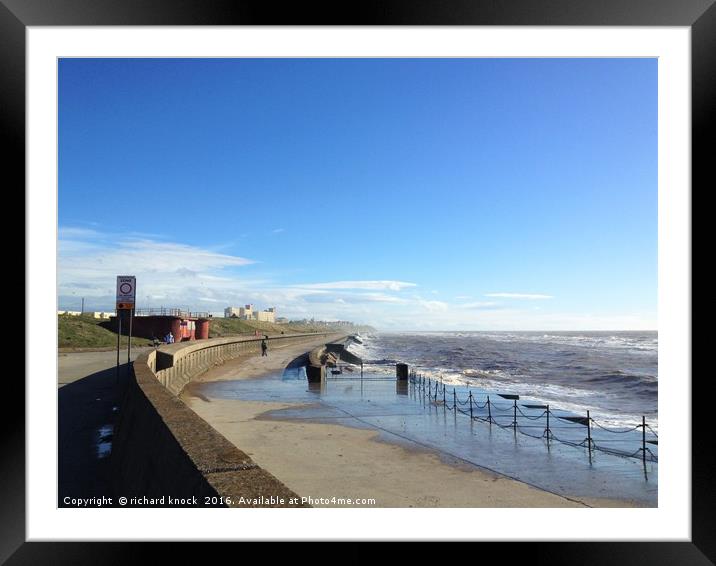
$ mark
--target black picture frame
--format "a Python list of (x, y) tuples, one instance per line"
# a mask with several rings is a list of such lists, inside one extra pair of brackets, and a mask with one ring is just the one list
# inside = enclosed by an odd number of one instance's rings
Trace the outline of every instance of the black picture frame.
[[(713, 0), (442, 0), (363, 0), (353, 3), (292, 3), (278, 9), (271, 2), (212, 0), (0, 0), (0, 114), (3, 118), (0, 133), (5, 140), (4, 173), (13, 172), (14, 184), (5, 187), (25, 186), (25, 31), (28, 26), (168, 25), (441, 25), (687, 26), (691, 29), (692, 71), (692, 188), (700, 184), (704, 193), (710, 169), (709, 133), (716, 107), (716, 7)], [(707, 424), (709, 396), (705, 379), (692, 379), (692, 537), (690, 542), (581, 542), (487, 543), (500, 553), (508, 550), (512, 559), (554, 564), (713, 564), (716, 560), (716, 490), (713, 441)], [(4, 376), (5, 396), (21, 409), (13, 414), (2, 411), (0, 475), (0, 564), (75, 564), (124, 563), (141, 557), (140, 543), (25, 542), (25, 384), (9, 373)], [(186, 545), (163, 545), (164, 561), (174, 552), (180, 552), (185, 563), (198, 551), (206, 561), (207, 549), (191, 549)], [(339, 553), (353, 561), (370, 558), (372, 551), (355, 543), (355, 551)], [(273, 549), (272, 558), (279, 559), (284, 550)], [(25, 295), (26, 304), (33, 297)], [(682, 376), (686, 383), (692, 376)]]

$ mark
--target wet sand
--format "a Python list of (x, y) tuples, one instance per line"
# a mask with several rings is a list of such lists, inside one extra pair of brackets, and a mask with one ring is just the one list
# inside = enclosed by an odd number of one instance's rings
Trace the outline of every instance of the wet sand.
[(362, 507), (571, 507), (627, 507), (632, 505), (622, 500), (567, 497), (548, 492), (460, 461), (449, 462), (437, 452), (411, 442), (398, 444), (379, 439), (380, 431), (300, 419), (275, 419), (266, 414), (271, 411), (300, 407), (301, 403), (265, 402), (207, 397), (200, 392), (202, 382), (251, 379), (279, 373), (290, 363), (310, 348), (310, 343), (271, 350), (267, 357), (253, 356), (234, 360), (208, 371), (187, 387), (181, 397), (185, 403), (258, 464), (300, 495), (317, 499), (324, 498), (327, 502), (313, 501), (315, 507), (352, 507), (356, 505), (332, 501), (333, 497), (347, 499), (372, 499), (376, 501), (357, 505)]

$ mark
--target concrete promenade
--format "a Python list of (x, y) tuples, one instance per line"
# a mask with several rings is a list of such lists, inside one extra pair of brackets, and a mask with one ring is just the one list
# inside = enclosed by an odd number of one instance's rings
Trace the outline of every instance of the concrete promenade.
[[(303, 379), (283, 381), (280, 374), (300, 352), (288, 348), (264, 359), (258, 356), (228, 362), (204, 373), (185, 388), (181, 397), (186, 404), (264, 469), (301, 496), (327, 499), (326, 504), (312, 502), (313, 506), (346, 507), (630, 507), (632, 502), (586, 497), (568, 497), (542, 489), (471, 464), (446, 457), (438, 451), (382, 431), (371, 424), (375, 417), (357, 418), (377, 412), (382, 419), (388, 418), (382, 412), (386, 407), (378, 403), (360, 402), (347, 412), (321, 400), (323, 394), (312, 390)], [(399, 420), (422, 415), (425, 411), (416, 403), (405, 403), (393, 417)], [(367, 502), (356, 505), (339, 502), (358, 498)], [(344, 386), (358, 388), (358, 381)]]
[[(109, 447), (121, 397), (127, 378), (126, 349), (120, 353), (121, 369), (119, 383), (115, 368), (117, 351), (66, 353), (58, 353), (58, 505), (62, 507), (65, 497), (94, 497), (109, 496)], [(132, 359), (146, 352), (148, 348), (132, 350)]]

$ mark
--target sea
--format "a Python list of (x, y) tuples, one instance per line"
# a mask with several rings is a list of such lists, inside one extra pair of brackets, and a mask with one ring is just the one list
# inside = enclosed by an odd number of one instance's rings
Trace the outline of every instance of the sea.
[(358, 335), (359, 342), (352, 343), (348, 349), (363, 359), (365, 371), (377, 375), (395, 375), (395, 363), (407, 363), (411, 369), (432, 379), (486, 393), (519, 395), (521, 399), (530, 399), (573, 414), (584, 415), (588, 409), (592, 418), (609, 427), (626, 427), (640, 424), (643, 416), (654, 431), (658, 430), (658, 335), (656, 331), (600, 332), (476, 332), (429, 332), (371, 333)]

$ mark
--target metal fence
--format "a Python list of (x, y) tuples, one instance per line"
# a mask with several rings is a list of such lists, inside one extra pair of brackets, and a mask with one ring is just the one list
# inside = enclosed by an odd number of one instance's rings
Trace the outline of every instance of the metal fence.
[(208, 312), (197, 312), (179, 309), (180, 308), (170, 308), (161, 307), (157, 308), (150, 308), (136, 309), (134, 312), (134, 316), (169, 316), (181, 318), (209, 318), (210, 316)]
[[(533, 438), (587, 449), (591, 460), (593, 450), (630, 458), (639, 458), (646, 462), (658, 462), (658, 456), (650, 447), (658, 447), (658, 433), (646, 423), (646, 419), (643, 415), (641, 424), (621, 429), (612, 428), (594, 419), (587, 410), (585, 416), (572, 415), (562, 411), (554, 411), (546, 404), (518, 403), (519, 395), (499, 394), (476, 394), (468, 390), (467, 395), (462, 397), (454, 386), (450, 392), (445, 384), (412, 371), (409, 379), (414, 396), (430, 406), (465, 415), (473, 421), (480, 421), (519, 433)], [(500, 397), (496, 403), (494, 397)]]

